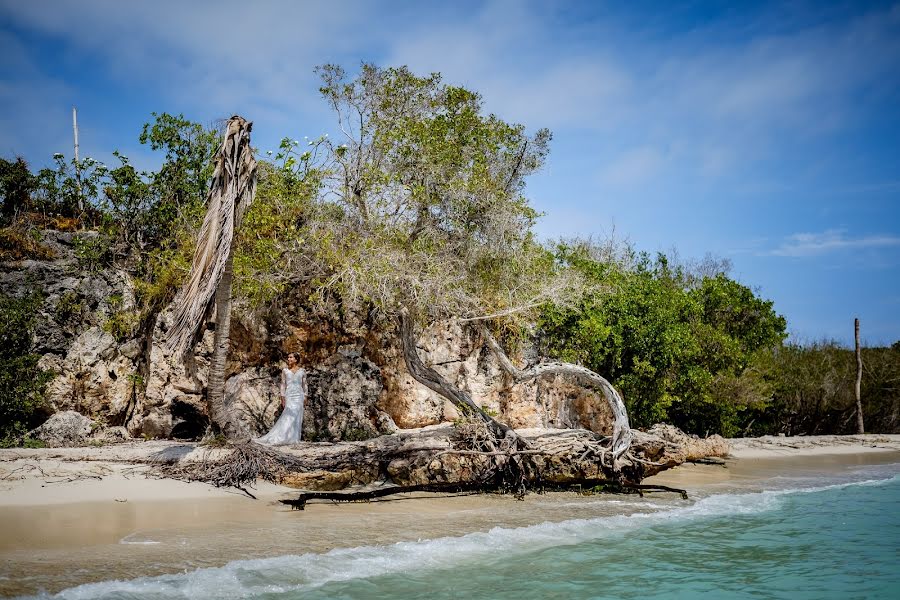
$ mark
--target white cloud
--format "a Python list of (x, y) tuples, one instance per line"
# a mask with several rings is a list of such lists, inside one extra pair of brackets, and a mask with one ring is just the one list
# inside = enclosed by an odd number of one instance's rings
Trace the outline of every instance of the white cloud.
[(882, 235), (871, 235), (855, 238), (848, 238), (843, 230), (832, 229), (819, 233), (796, 233), (788, 236), (780, 246), (768, 254), (777, 256), (796, 257), (818, 256), (827, 253), (845, 250), (855, 250), (881, 248), (900, 247), (900, 236), (886, 234)]
[[(12, 24), (61, 39), (77, 60), (94, 59), (121, 88), (160, 94), (160, 110), (201, 114), (213, 118), (239, 112), (253, 116), (261, 131), (306, 133), (310, 123), (330, 123), (332, 117), (318, 97), (313, 65), (338, 61), (351, 69), (362, 60), (408, 65), (418, 72), (441, 71), (448, 82), (465, 85), (483, 93), (488, 110), (532, 128), (548, 126), (557, 132), (587, 133), (624, 177), (645, 171), (654, 158), (634, 156), (634, 148), (666, 148), (665, 160), (686, 178), (715, 179), (777, 154), (787, 139), (831, 132), (864, 113), (856, 101), (862, 90), (867, 98), (880, 79), (900, 70), (900, 11), (874, 11), (850, 21), (824, 26), (743, 28), (744, 24), (721, 23), (718, 36), (690, 29), (664, 37), (642, 29), (627, 29), (608, 14), (575, 24), (565, 10), (541, 3), (495, 1), (478, 4), (416, 6), (412, 4), (379, 5), (361, 0), (247, 3), (231, 0), (209, 3), (162, 0), (150, 3), (85, 0), (78, 2), (50, 1), (6, 3), (0, 11)], [(734, 35), (721, 36), (731, 26)]]

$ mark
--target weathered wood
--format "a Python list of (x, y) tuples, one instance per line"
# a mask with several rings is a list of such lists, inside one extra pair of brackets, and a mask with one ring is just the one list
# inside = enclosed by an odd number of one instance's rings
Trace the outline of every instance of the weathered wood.
[(864, 434), (864, 427), (863, 412), (861, 400), (861, 383), (863, 366), (860, 343), (860, 323), (857, 317), (854, 324), (855, 332), (855, 351), (857, 366), (857, 372), (855, 386), (855, 392), (857, 419), (857, 433)]
[(632, 441), (632, 435), (627, 414), (627, 410), (621, 397), (609, 381), (598, 374), (584, 367), (560, 361), (546, 361), (523, 370), (516, 367), (508, 357), (503, 349), (490, 332), (486, 325), (481, 324), (480, 329), (489, 347), (497, 358), (502, 368), (512, 378), (514, 382), (519, 383), (547, 375), (558, 374), (573, 376), (593, 387), (597, 388), (602, 392), (614, 415), (614, 425), (611, 448), (614, 459), (618, 459), (628, 451)]
[(486, 424), (496, 435), (498, 440), (509, 437), (519, 438), (512, 429), (505, 424), (494, 419), (472, 400), (471, 395), (451, 384), (436, 371), (423, 363), (416, 348), (416, 336), (413, 330), (413, 319), (406, 310), (400, 312), (399, 319), (401, 344), (405, 363), (410, 374), (417, 381), (443, 397), (449, 400), (466, 414), (471, 414)]

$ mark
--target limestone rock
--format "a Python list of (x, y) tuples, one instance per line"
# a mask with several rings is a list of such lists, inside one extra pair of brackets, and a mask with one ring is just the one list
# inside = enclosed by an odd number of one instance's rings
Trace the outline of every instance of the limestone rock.
[(172, 317), (171, 307), (158, 316), (151, 339), (147, 373), (143, 393), (138, 397), (132, 418), (126, 425), (132, 435), (141, 435), (155, 438), (159, 437), (194, 438), (202, 436), (208, 425), (208, 417), (205, 402), (205, 390), (214, 333), (207, 330), (195, 348), (194, 353), (183, 360), (172, 355), (165, 343), (166, 333), (171, 325)]
[(44, 365), (55, 363), (53, 370), (59, 373), (48, 385), (46, 397), (55, 410), (75, 410), (99, 417), (110, 423), (125, 423), (131, 403), (136, 382), (136, 369), (132, 360), (119, 354), (117, 342), (113, 337), (98, 326), (92, 326), (81, 332), (71, 343), (63, 359), (43, 358)]
[(28, 433), (28, 437), (39, 440), (51, 447), (66, 447), (83, 445), (91, 434), (97, 427), (96, 422), (75, 411), (68, 410), (56, 413), (49, 418), (46, 422)]
[(278, 372), (272, 373), (272, 369), (257, 367), (240, 372), (227, 380), (225, 386), (225, 398), (226, 404), (238, 416), (240, 420), (254, 437), (264, 434), (272, 427), (280, 410), (280, 393), (279, 388), (280, 382)]
[(303, 439), (336, 441), (341, 440), (362, 440), (393, 432), (397, 429), (392, 418), (377, 407), (383, 386), (380, 369), (371, 361), (361, 356), (357, 348), (345, 348), (327, 359), (323, 365), (307, 370), (309, 394), (306, 400), (303, 431)]
[(92, 434), (90, 438), (90, 442), (95, 442), (103, 444), (112, 444), (128, 442), (132, 439), (125, 427), (121, 426), (114, 426), (112, 427), (104, 427), (99, 429)]

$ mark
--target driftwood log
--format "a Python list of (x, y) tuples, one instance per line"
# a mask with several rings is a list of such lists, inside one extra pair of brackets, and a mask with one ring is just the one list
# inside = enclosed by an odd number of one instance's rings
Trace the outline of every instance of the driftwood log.
[[(409, 430), (360, 442), (317, 443), (307, 442), (277, 449), (249, 442), (235, 443), (220, 449), (211, 449), (203, 461), (174, 460), (157, 465), (156, 472), (160, 476), (235, 488), (251, 494), (247, 488), (260, 479), (303, 490), (297, 499), (364, 500), (411, 491), (438, 491), (442, 492), (485, 491), (505, 492), (520, 496), (527, 492), (567, 489), (588, 489), (601, 485), (610, 491), (638, 492), (645, 489), (672, 491), (661, 487), (641, 488), (643, 479), (673, 466), (705, 456), (725, 456), (728, 451), (727, 443), (719, 437), (698, 441), (670, 427), (662, 426), (647, 432), (635, 432), (630, 450), (619, 459), (618, 469), (614, 469), (609, 439), (585, 430), (522, 430), (516, 433), (528, 446), (524, 449), (507, 448), (484, 450), (484, 439), (493, 440), (484, 422), (474, 419), (456, 426), (446, 425)], [(516, 468), (521, 477), (511, 477), (504, 464), (512, 455), (518, 461)], [(353, 487), (358, 489), (339, 496), (322, 495)]]

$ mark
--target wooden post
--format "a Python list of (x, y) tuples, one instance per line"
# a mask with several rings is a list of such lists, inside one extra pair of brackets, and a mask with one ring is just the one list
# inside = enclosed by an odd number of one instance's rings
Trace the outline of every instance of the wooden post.
[(78, 187), (77, 194), (79, 211), (83, 211), (83, 202), (81, 192), (80, 165), (79, 158), (79, 143), (78, 138), (77, 115), (76, 107), (73, 106), (72, 113), (74, 144), (74, 159), (76, 183)]
[(863, 413), (861, 401), (861, 382), (863, 365), (862, 361), (860, 345), (860, 326), (859, 319), (855, 318), (855, 350), (857, 365), (857, 375), (855, 385), (855, 392), (857, 416), (857, 433), (864, 434), (864, 428)]

